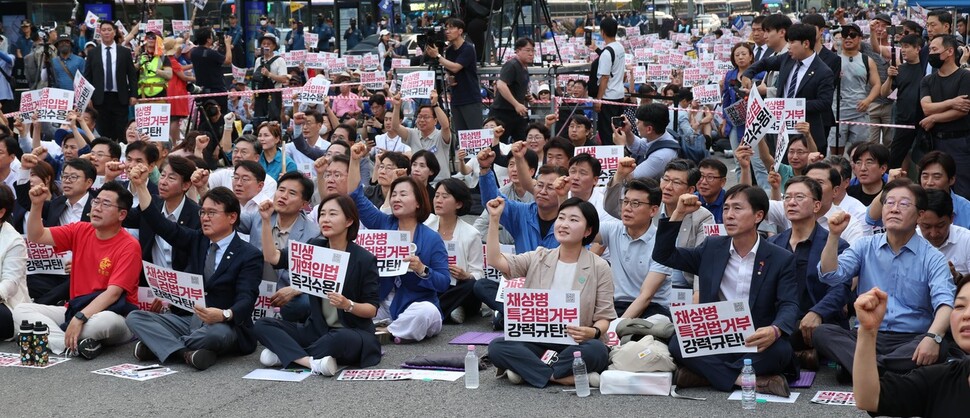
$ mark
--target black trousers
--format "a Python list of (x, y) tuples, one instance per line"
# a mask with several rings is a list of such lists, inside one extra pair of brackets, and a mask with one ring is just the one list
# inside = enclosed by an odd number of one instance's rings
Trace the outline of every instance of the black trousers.
[(41, 274), (27, 276), (27, 282), (29, 295), (34, 303), (54, 306), (63, 304), (63, 302), (69, 300), (69, 276)]
[(121, 104), (118, 93), (112, 92), (103, 92), (104, 97), (101, 104), (94, 106), (98, 112), (98, 117), (96, 122), (97, 130), (102, 136), (109, 138), (117, 142), (124, 142), (129, 114), (129, 108), (128, 103)]
[(502, 315), (504, 312), (504, 304), (495, 300), (496, 299), (499, 283), (488, 279), (474, 281), (474, 293), (478, 300), (487, 305), (488, 307)]
[[(890, 144), (890, 149), (889, 168), (900, 168), (906, 156), (911, 152), (917, 133), (917, 129), (896, 129), (895, 134)], [(904, 124), (903, 122), (899, 122), (900, 124)], [(918, 161), (914, 161), (916, 164)]]
[(792, 371), (793, 359), (793, 350), (787, 338), (780, 338), (763, 352), (757, 353), (739, 353), (683, 358), (679, 338), (675, 335), (671, 338), (668, 348), (677, 363), (706, 378), (717, 391), (731, 391), (743, 367), (744, 358), (750, 358), (756, 375), (763, 376), (777, 375)]
[(467, 315), (477, 314), (481, 303), (475, 296), (475, 285), (478, 280), (458, 280), (454, 286), (450, 286), (448, 290), (439, 295), (439, 303), (446, 319), (449, 318), (450, 313), (460, 307), (463, 307)]
[(511, 143), (516, 141), (525, 140), (529, 119), (518, 114), (515, 110), (505, 109), (501, 109), (491, 108), (489, 116), (494, 117), (502, 122), (505, 128), (505, 132), (500, 140), (504, 143)]
[[(669, 309), (659, 304), (651, 302), (638, 317), (641, 318), (647, 318), (656, 314), (660, 314), (670, 318), (671, 316)], [(622, 301), (614, 301), (614, 306), (618, 317), (623, 315), (626, 311), (631, 306), (632, 302)]]
[[(521, 376), (524, 381), (537, 388), (543, 388), (548, 384), (551, 378), (559, 379), (573, 374), (572, 364), (574, 352), (580, 351), (587, 368), (587, 373), (602, 373), (609, 364), (609, 350), (601, 340), (589, 340), (577, 345), (542, 344), (529, 342), (507, 341), (503, 338), (497, 338), (490, 343), (488, 349), (489, 358), (496, 367), (513, 371)], [(552, 350), (557, 352), (557, 358), (552, 365), (548, 365), (540, 360), (546, 350)]]
[[(898, 333), (878, 332), (876, 343), (876, 359), (879, 369), (903, 374), (918, 367), (912, 359), (913, 354), (925, 335), (924, 333)], [(816, 330), (813, 336), (813, 342), (819, 355), (829, 359), (834, 360), (851, 373), (853, 366), (856, 344), (858, 337), (857, 330), (848, 330), (832, 324), (822, 324)], [(948, 347), (945, 339), (940, 347), (938, 363), (946, 360)]]
[(333, 357), (338, 364), (359, 364), (364, 345), (363, 335), (366, 331), (347, 328), (334, 328), (323, 334), (318, 334), (315, 329), (298, 324), (274, 318), (262, 318), (255, 323), (254, 330), (258, 341), (279, 357), (282, 364), (286, 367), (291, 367), (295, 360), (308, 356), (317, 359), (327, 356)]
[(4, 304), (0, 303), (0, 340), (5, 340), (10, 338), (14, 336), (15, 328), (13, 321), (12, 313), (10, 309)]

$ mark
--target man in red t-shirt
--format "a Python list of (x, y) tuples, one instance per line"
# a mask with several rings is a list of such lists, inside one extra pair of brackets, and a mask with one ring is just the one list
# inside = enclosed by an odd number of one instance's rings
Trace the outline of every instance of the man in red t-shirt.
[(46, 185), (36, 185), (30, 191), (31, 209), (29, 213), (27, 235), (29, 241), (54, 246), (56, 251), (73, 251), (73, 263), (70, 280), (71, 318), (66, 318), (68, 307), (33, 304), (20, 304), (13, 312), (15, 323), (23, 321), (46, 323), (50, 331), (49, 346), (54, 353), (69, 352), (93, 360), (102, 350), (102, 344), (114, 345), (126, 343), (133, 337), (125, 323), (124, 315), (137, 308), (137, 290), (140, 272), (142, 267), (140, 245), (121, 225), (132, 205), (133, 196), (119, 183), (109, 182), (104, 185), (91, 203), (90, 223), (80, 222), (52, 228), (43, 228), (42, 211), (44, 203), (52, 196)]

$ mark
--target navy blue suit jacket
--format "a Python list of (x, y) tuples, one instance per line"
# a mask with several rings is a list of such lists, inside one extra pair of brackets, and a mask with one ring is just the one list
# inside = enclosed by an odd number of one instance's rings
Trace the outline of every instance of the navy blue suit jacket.
[[(256, 340), (252, 330), (253, 325), (252, 314), (258, 295), (258, 287), (261, 282), (263, 263), (263, 253), (233, 233), (234, 237), (225, 251), (213, 275), (204, 280), (206, 307), (232, 310), (232, 320), (230, 324), (237, 334), (238, 340), (238, 349), (241, 354), (250, 354), (256, 349)], [(184, 272), (203, 275), (205, 260), (211, 240), (203, 234), (202, 229), (192, 229), (170, 222), (161, 215), (160, 206), (153, 203), (140, 214), (154, 232), (175, 247), (186, 248), (190, 256)]]
[[(138, 206), (130, 211), (123, 224), (125, 228), (139, 229), (138, 239), (142, 249), (142, 259), (157, 264), (152, 255), (155, 244), (156, 234), (146, 217), (141, 217), (142, 211)], [(186, 197), (183, 208), (177, 221), (179, 225), (190, 229), (201, 230), (201, 223), (198, 213), (200, 208), (198, 203)], [(184, 272), (192, 254), (186, 246), (172, 245), (172, 269)], [(151, 206), (157, 206), (156, 210), (160, 213), (165, 201), (153, 195)]]
[[(850, 290), (850, 282), (846, 282), (837, 286), (830, 286), (823, 283), (819, 280), (817, 266), (829, 235), (828, 231), (817, 224), (810, 239), (811, 245), (806, 262), (800, 261), (795, 257), (796, 269), (804, 269), (804, 280), (797, 280), (800, 309), (799, 319), (810, 311), (819, 315), (825, 323), (837, 324), (846, 327), (848, 326), (847, 318), (843, 312), (843, 308), (849, 300)], [(769, 238), (768, 241), (786, 250), (793, 251), (789, 247), (792, 231), (789, 229)], [(850, 246), (847, 242), (840, 238), (838, 250), (840, 254)]]
[[(799, 319), (798, 298), (794, 274), (794, 257), (791, 253), (762, 239), (755, 257), (748, 302), (755, 328), (775, 325), (788, 336), (796, 330), (796, 324)], [(653, 254), (653, 260), (666, 266), (696, 275), (699, 281), (699, 303), (721, 302), (718, 293), (730, 255), (731, 237), (711, 236), (695, 248), (683, 248), (675, 246), (681, 222), (671, 222), (667, 219), (660, 219)]]

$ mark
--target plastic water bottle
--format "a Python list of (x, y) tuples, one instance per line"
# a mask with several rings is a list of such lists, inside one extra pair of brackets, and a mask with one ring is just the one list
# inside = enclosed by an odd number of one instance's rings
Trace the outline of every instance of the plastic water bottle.
[(746, 410), (755, 410), (757, 402), (755, 389), (756, 383), (756, 377), (751, 363), (751, 359), (744, 359), (743, 367), (741, 375), (742, 399), (742, 407)]
[(464, 363), (465, 371), (465, 377), (464, 375), (466, 389), (477, 389), (479, 386), (479, 360), (475, 352), (475, 345), (468, 345)]
[(25, 320), (24, 320), (20, 326), (19, 333), (19, 340), (21, 361), (21, 365), (28, 366), (33, 366), (33, 336), (34, 328), (32, 324)]
[(582, 397), (586, 397), (590, 395), (590, 389), (586, 365), (581, 356), (581, 352), (576, 350), (573, 354), (574, 358), (573, 365), (573, 375), (574, 377), (577, 396)]

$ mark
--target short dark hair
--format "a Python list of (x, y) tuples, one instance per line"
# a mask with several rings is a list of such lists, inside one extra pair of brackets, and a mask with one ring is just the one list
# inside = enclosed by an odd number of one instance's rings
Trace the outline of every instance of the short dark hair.
[(750, 185), (742, 184), (738, 184), (727, 190), (725, 194), (725, 201), (733, 197), (742, 195), (752, 208), (753, 213), (759, 211), (763, 212), (762, 222), (767, 218), (770, 204), (768, 196), (762, 188)]
[(551, 131), (547, 127), (542, 124), (538, 123), (532, 123), (527, 126), (526, 132), (532, 130), (536, 130), (543, 136), (545, 141), (548, 141), (551, 137)]
[(887, 165), (888, 163), (890, 153), (889, 148), (881, 144), (876, 143), (862, 142), (855, 150), (853, 157), (853, 162), (859, 162), (861, 159), (863, 154), (868, 153), (881, 166)]
[(825, 170), (828, 174), (829, 180), (833, 187), (841, 185), (842, 181), (842, 177), (838, 169), (829, 163), (823, 162), (817, 162), (807, 165), (804, 170), (804, 173), (808, 173), (812, 170)]
[(568, 173), (564, 167), (548, 165), (544, 165), (538, 168), (537, 176), (540, 176), (550, 174), (555, 174), (560, 177), (568, 175)]
[[(852, 175), (852, 166), (848, 159), (840, 155), (831, 155), (826, 157), (823, 163), (826, 163), (836, 170), (840, 177), (840, 183), (846, 180), (851, 179)], [(806, 168), (806, 173), (808, 168)]]
[(12, 190), (4, 183), (0, 183), (0, 209), (6, 210), (0, 218), (0, 224), (7, 222), (12, 216), (15, 204), (15, 198)]
[(238, 227), (241, 217), (241, 208), (238, 199), (232, 191), (228, 188), (220, 186), (209, 190), (200, 198), (199, 205), (202, 206), (207, 199), (212, 200), (213, 203), (222, 205), (224, 211), (227, 216), (233, 213), (237, 215), (237, 218), (233, 225), (234, 228)]
[(346, 195), (334, 194), (328, 194), (330, 195), (323, 196), (317, 210), (317, 219), (319, 220), (325, 203), (332, 200), (336, 202), (343, 212), (345, 217), (353, 221), (347, 230), (347, 241), (354, 241), (357, 237), (360, 226), (359, 214), (356, 205), (352, 199)]
[(662, 193), (659, 186), (659, 183), (655, 180), (651, 178), (634, 178), (626, 183), (625, 188), (626, 192), (633, 190), (647, 193), (649, 203), (655, 206), (661, 204), (662, 198)]
[(242, 168), (252, 173), (258, 182), (265, 182), (266, 176), (266, 172), (264, 168), (257, 162), (248, 160), (240, 161), (234, 166), (233, 173), (235, 173), (238, 169)]
[(144, 141), (135, 141), (135, 142), (128, 144), (125, 150), (126, 159), (131, 151), (139, 151), (143, 153), (148, 163), (153, 164), (157, 162), (160, 156), (158, 150), (155, 146)]
[[(765, 20), (766, 16), (764, 15), (758, 15), (753, 18), (751, 23), (752, 25), (757, 24), (763, 24)], [(763, 25), (762, 28), (764, 29)]]
[(346, 141), (337, 139), (331, 142), (330, 146), (336, 145), (343, 146), (346, 150), (343, 154), (349, 157), (351, 145)]
[(581, 153), (576, 155), (569, 159), (568, 163), (568, 167), (578, 164), (583, 163), (589, 164), (593, 172), (594, 177), (599, 178), (602, 173), (602, 167), (600, 161), (596, 158), (587, 153)]
[(22, 158), (24, 152), (20, 145), (18, 141), (15, 137), (11, 135), (7, 135), (0, 138), (0, 143), (2, 143), (8, 154), (17, 158), (18, 160)]
[(727, 167), (724, 163), (719, 160), (715, 158), (705, 158), (698, 163), (698, 168), (707, 168), (716, 170), (721, 177), (726, 177), (728, 171)]
[(903, 26), (918, 35), (922, 39), (921, 35), (925, 29), (918, 23), (912, 20), (905, 20), (900, 24)]
[(567, 156), (567, 157), (572, 158), (574, 155), (575, 147), (566, 138), (557, 137), (553, 138), (546, 143), (543, 148), (544, 154), (548, 154), (549, 150), (554, 148), (562, 150)]
[(809, 44), (809, 49), (814, 50), (817, 38), (817, 29), (813, 26), (801, 23), (791, 25), (786, 31), (786, 39), (790, 42), (803, 42), (807, 41)]
[(249, 134), (245, 134), (238, 137), (234, 144), (234, 147), (240, 143), (246, 143), (250, 145), (256, 153), (260, 153), (260, 148), (256, 136)]
[[(957, 37), (953, 35), (948, 34), (946, 35), (942, 35), (937, 37), (941, 40), (942, 47), (945, 49), (951, 49), (955, 50), (961, 44)], [(955, 61), (956, 59), (955, 55), (954, 57)]]
[(792, 20), (787, 16), (783, 14), (777, 13), (766, 16), (762, 23), (762, 27), (766, 32), (774, 30), (774, 31), (785, 30), (787, 31), (793, 24)]
[(827, 27), (825, 20), (825, 18), (820, 15), (816, 13), (806, 15), (801, 18), (801, 23), (817, 27), (823, 29)]
[(636, 111), (636, 119), (640, 120), (646, 125), (652, 127), (655, 133), (660, 135), (666, 132), (666, 128), (670, 121), (670, 116), (667, 108), (665, 105), (658, 103), (650, 103), (640, 106)]
[(350, 157), (347, 156), (342, 154), (338, 154), (331, 157), (331, 159), (330, 164), (337, 163), (341, 163), (345, 165), (349, 168), (351, 162)]
[(927, 198), (927, 206), (925, 210), (934, 212), (937, 216), (953, 218), (953, 201), (949, 192), (937, 189), (929, 189), (925, 190)]
[(185, 157), (175, 156), (169, 156), (166, 161), (166, 165), (171, 168), (169, 169), (177, 175), (182, 178), (182, 182), (190, 182), (193, 174), (197, 167), (195, 163)]
[(127, 188), (117, 181), (110, 181), (103, 184), (98, 193), (98, 197), (103, 192), (107, 191), (116, 193), (118, 197), (117, 206), (119, 210), (130, 211), (133, 203), (133, 196)]
[(517, 51), (528, 46), (534, 47), (535, 45), (534, 41), (528, 37), (520, 37), (515, 41), (514, 46), (514, 51)]
[[(76, 159), (64, 162), (64, 167), (71, 167), (81, 172), (84, 176), (84, 180), (95, 180), (97, 176), (97, 172), (95, 167), (92, 162), (86, 159), (76, 158)], [(63, 168), (62, 171), (63, 174)]]
[(695, 187), (700, 178), (701, 175), (693, 161), (681, 158), (677, 158), (669, 162), (664, 168), (664, 172), (673, 171), (686, 172), (688, 177), (688, 187)]
[(200, 27), (194, 31), (194, 37), (196, 45), (204, 46), (208, 40), (212, 38), (213, 36), (212, 30), (208, 27)]
[(112, 159), (116, 160), (120, 160), (122, 153), (121, 147), (118, 143), (111, 139), (103, 137), (99, 137), (90, 142), (90, 148), (93, 152), (94, 147), (98, 145), (104, 145), (108, 147), (109, 154)]
[(285, 181), (295, 181), (300, 185), (301, 191), (301, 198), (307, 202), (311, 200), (314, 192), (314, 186), (313, 182), (298, 171), (292, 171), (286, 173), (278, 179), (277, 185), (281, 185)]
[(386, 151), (380, 155), (380, 159), (378, 163), (386, 159), (390, 159), (394, 165), (398, 168), (405, 168), (409, 169), (410, 165), (410, 158), (403, 154), (399, 152), (391, 151)]
[(821, 200), (822, 196), (822, 192), (821, 185), (815, 180), (803, 175), (799, 176), (796, 176), (789, 178), (784, 185), (784, 189), (787, 190), (790, 185), (797, 184), (803, 184), (810, 189), (810, 192), (815, 200)]
[(734, 55), (736, 50), (742, 48), (746, 49), (753, 58), (754, 54), (753, 49), (750, 43), (744, 42), (739, 42), (734, 45), (731, 50), (730, 60), (734, 68), (738, 68)]
[(918, 48), (922, 48), (925, 44), (925, 42), (921, 36), (914, 34), (910, 34), (902, 37), (899, 43), (902, 44), (907, 45)]
[(472, 195), (471, 191), (463, 181), (455, 178), (448, 178), (439, 182), (435, 189), (437, 193), (440, 188), (444, 187), (446, 192), (454, 197), (457, 202), (461, 203), (461, 207), (457, 209), (456, 216), (463, 216), (469, 214), (472, 204)]
[(600, 24), (600, 28), (604, 35), (610, 38), (615, 38), (617, 33), (618, 28), (618, 24), (616, 20), (611, 17), (606, 18), (601, 20)]
[(323, 121), (325, 116), (320, 112), (314, 109), (309, 109), (304, 112), (305, 117), (309, 118), (313, 118), (316, 123), (324, 122)]
[(885, 204), (887, 197), (892, 190), (899, 188), (903, 188), (908, 190), (915, 196), (916, 200), (915, 204), (917, 210), (922, 211), (927, 209), (927, 201), (928, 199), (926, 190), (919, 185), (915, 184), (909, 179), (904, 177), (905, 178), (899, 178), (889, 182), (884, 186), (880, 201), (881, 203)]
[(953, 179), (956, 175), (956, 163), (952, 156), (949, 155), (940, 151), (931, 151), (925, 155), (919, 162), (919, 171), (920, 175), (929, 165), (938, 164), (942, 166), (949, 179)]
[(390, 184), (389, 193), (392, 193), (399, 184), (404, 183), (411, 185), (415, 196), (415, 199), (418, 204), (415, 215), (418, 222), (424, 223), (432, 212), (432, 207), (428, 193), (427, 188), (419, 185), (415, 179), (409, 176), (395, 178)]
[(463, 31), (465, 30), (465, 26), (464, 22), (460, 19), (454, 18), (450, 18), (445, 21), (444, 25), (452, 27), (457, 29), (461, 29)]
[[(441, 167), (434, 153), (433, 153), (428, 150), (424, 149), (416, 152), (411, 156), (411, 165), (419, 158), (423, 158), (425, 160), (426, 164), (431, 171), (431, 175), (429, 178), (429, 183), (435, 179), (441, 171)], [(408, 170), (409, 176), (411, 169), (409, 164)]]
[(590, 119), (584, 115), (577, 115), (579, 114), (569, 117), (568, 124), (575, 123), (585, 126), (587, 130), (592, 130), (593, 125)]
[(952, 27), (952, 16), (949, 12), (944, 9), (935, 9), (930, 11), (927, 15), (927, 21), (931, 17), (935, 17), (939, 20), (941, 24), (944, 24)]
[(591, 231), (589, 235), (583, 238), (582, 243), (583, 246), (590, 245), (599, 232), (599, 216), (597, 210), (592, 204), (577, 197), (573, 197), (565, 200), (559, 207), (559, 212), (561, 212), (565, 209), (571, 207), (577, 207), (585, 219), (587, 226)]

